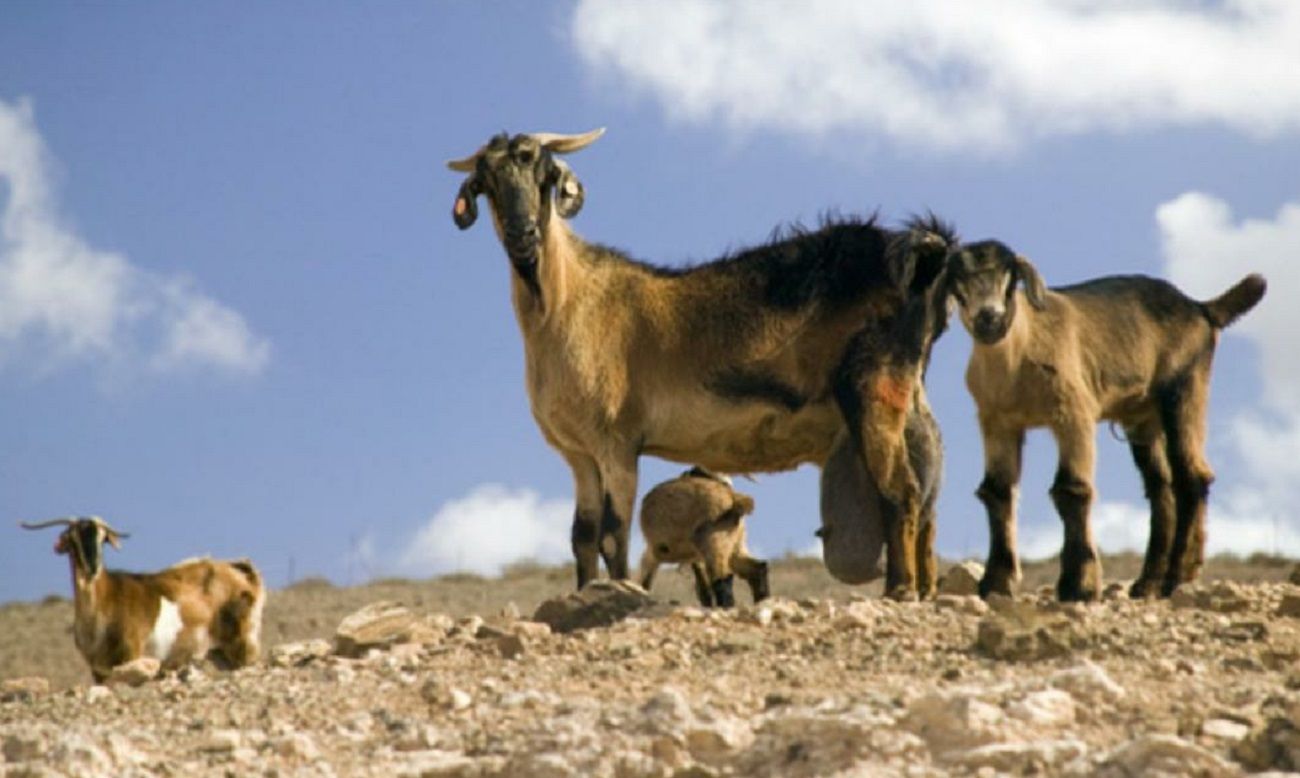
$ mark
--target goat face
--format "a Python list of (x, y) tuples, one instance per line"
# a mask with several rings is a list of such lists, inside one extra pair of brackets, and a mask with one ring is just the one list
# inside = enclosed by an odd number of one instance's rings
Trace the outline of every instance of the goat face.
[(582, 135), (520, 134), (510, 137), (503, 133), (494, 137), (470, 157), (447, 163), (452, 170), (469, 174), (462, 184), (453, 209), (453, 218), (458, 227), (466, 230), (477, 218), (476, 198), (480, 194), (487, 195), (498, 234), (509, 257), (516, 266), (535, 264), (542, 239), (542, 232), (549, 218), (554, 193), (554, 206), (561, 217), (569, 218), (579, 213), (584, 197), (582, 185), (566, 164), (555, 156), (578, 150), (595, 141), (604, 131), (600, 129)]
[(1045, 309), (1045, 289), (1041, 278), (1029, 262), (998, 241), (987, 240), (960, 247), (950, 253), (944, 281), (944, 292), (957, 302), (960, 317), (967, 331), (981, 344), (994, 345), (1006, 335), (1016, 314), (1015, 288), (1018, 282), (1023, 283), (1027, 299), (1035, 309)]
[(90, 516), (71, 519), (58, 519), (38, 524), (22, 523), (23, 528), (36, 529), (58, 525), (66, 525), (66, 529), (61, 533), (55, 543), (54, 550), (57, 554), (70, 556), (76, 576), (84, 580), (93, 579), (103, 569), (102, 546), (106, 541), (116, 549), (120, 549), (120, 540), (129, 535), (117, 531), (97, 516)]

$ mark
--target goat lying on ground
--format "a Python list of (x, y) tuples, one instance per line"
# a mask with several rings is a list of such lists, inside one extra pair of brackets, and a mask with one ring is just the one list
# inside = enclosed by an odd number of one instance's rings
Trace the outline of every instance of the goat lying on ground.
[(961, 320), (975, 341), (965, 378), (976, 403), (985, 452), (985, 476), (976, 494), (987, 508), (990, 530), (990, 552), (980, 593), (1008, 593), (1021, 574), (1015, 548), (1014, 507), (1025, 429), (1049, 427), (1059, 447), (1059, 466), (1050, 494), (1065, 527), (1058, 592), (1061, 600), (1089, 600), (1098, 597), (1102, 573), (1088, 518), (1093, 492), (1095, 425), (1103, 419), (1122, 425), (1151, 503), (1150, 537), (1142, 573), (1132, 587), (1131, 596), (1169, 595), (1180, 583), (1194, 579), (1203, 563), (1206, 501), (1213, 474), (1203, 455), (1211, 362), (1220, 331), (1259, 302), (1266, 289), (1264, 278), (1253, 274), (1207, 303), (1193, 300), (1167, 282), (1142, 276), (1114, 276), (1048, 291), (1031, 264), (998, 241), (983, 241), (953, 250), (942, 283), (959, 307)]
[(694, 467), (680, 476), (655, 486), (642, 498), (641, 527), (646, 543), (641, 565), (641, 584), (648, 590), (652, 585), (658, 566), (663, 563), (689, 563), (694, 574), (698, 599), (703, 606), (733, 607), (733, 574), (738, 574), (747, 581), (755, 603), (769, 596), (767, 563), (750, 556), (746, 548), (744, 518), (754, 510), (754, 501), (750, 496), (735, 492), (728, 478)]
[(258, 655), (264, 592), (260, 574), (248, 560), (220, 561), (203, 558), (186, 560), (153, 575), (105, 570), (102, 555), (104, 541), (119, 549), (121, 539), (127, 537), (97, 517), (81, 517), (22, 524), (27, 530), (66, 525), (53, 550), (70, 557), (75, 609), (74, 638), (96, 681), (103, 682), (114, 667), (145, 656), (158, 659), (166, 670), (206, 656), (227, 667), (240, 667), (255, 661)]
[(512, 265), (512, 299), (524, 342), (527, 388), (533, 414), (547, 442), (562, 454), (575, 476), (576, 508), (571, 537), (580, 587), (597, 575), (602, 556), (612, 578), (628, 577), (627, 539), (636, 495), (638, 457), (645, 453), (728, 473), (781, 471), (809, 462), (822, 467), (823, 522), (843, 528), (845, 520), (885, 531), (830, 531), (827, 546), (875, 537), (876, 544), (854, 552), (856, 564), (831, 571), (854, 583), (876, 577), (881, 534), (887, 543), (886, 591), (893, 597), (916, 597), (916, 550), (930, 541), (917, 535), (922, 491), (913, 461), (926, 455), (910, 448), (906, 429), (924, 404), (922, 352), (887, 337), (905, 302), (931, 286), (955, 237), (937, 219), (913, 220), (905, 231), (886, 231), (872, 220), (834, 222), (812, 232), (799, 231), (724, 259), (685, 269), (669, 269), (636, 262), (616, 250), (587, 243), (565, 223), (583, 205), (583, 187), (559, 156), (587, 147), (602, 131), (573, 136), (548, 134), (497, 135), (471, 156), (448, 163), (451, 169), (467, 174), (454, 203), (453, 218), (462, 230), (475, 223), (479, 194), (487, 197), (499, 238)]

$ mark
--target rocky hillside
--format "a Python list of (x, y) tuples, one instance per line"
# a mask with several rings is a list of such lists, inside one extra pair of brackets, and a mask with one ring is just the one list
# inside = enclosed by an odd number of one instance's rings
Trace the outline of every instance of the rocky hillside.
[(1168, 602), (1132, 602), (1114, 584), (1101, 604), (1062, 606), (1043, 590), (985, 603), (969, 594), (970, 572), (960, 565), (948, 573), (947, 593), (930, 603), (899, 604), (838, 589), (835, 596), (781, 597), (728, 613), (650, 598), (634, 586), (607, 584), (541, 602), (535, 611), (508, 605), (468, 615), (409, 601), (374, 604), (330, 625), (330, 638), (296, 640), (270, 648), (262, 665), (227, 675), (204, 668), (149, 681), (151, 666), (128, 668), (115, 685), (53, 688), (46, 678), (8, 678), (0, 695), (0, 772), (7, 776), (255, 775), (592, 776), (1066, 774), (1089, 775), (1224, 775), (1300, 768), (1300, 587), (1272, 573), (1254, 581), (1213, 580), (1183, 588)]

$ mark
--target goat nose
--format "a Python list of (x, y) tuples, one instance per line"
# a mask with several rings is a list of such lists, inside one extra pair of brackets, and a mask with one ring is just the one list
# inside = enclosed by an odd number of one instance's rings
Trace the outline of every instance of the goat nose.
[(991, 308), (986, 307), (979, 310), (976, 315), (974, 320), (976, 325), (982, 327), (989, 327), (996, 323), (997, 313)]

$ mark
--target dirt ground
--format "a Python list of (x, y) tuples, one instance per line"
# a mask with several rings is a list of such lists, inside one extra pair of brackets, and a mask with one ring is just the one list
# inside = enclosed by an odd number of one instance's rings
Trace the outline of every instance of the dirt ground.
[[(694, 608), (689, 573), (662, 572), (651, 603), (619, 622), (564, 634), (528, 620), (542, 601), (558, 597), (576, 612), (607, 606), (563, 599), (572, 586), (571, 569), (520, 566), (498, 580), (461, 575), (422, 581), (388, 580), (345, 589), (312, 579), (269, 594), (264, 621), (264, 662), (239, 672), (188, 671), (139, 686), (93, 687), (71, 640), (72, 604), (62, 598), (0, 606), (0, 680), (40, 676), (50, 689), (12, 684), (0, 709), (2, 775), (607, 775), (611, 776), (1052, 774), (1229, 775), (1255, 770), (1300, 768), (1300, 587), (1288, 582), (1293, 562), (1260, 557), (1210, 560), (1199, 581), (1167, 601), (1131, 602), (1114, 587), (1101, 604), (1062, 606), (1049, 597), (1057, 566), (1051, 562), (1028, 565), (1020, 597), (987, 603), (954, 593), (926, 603), (897, 604), (879, 599), (879, 586), (850, 588), (832, 581), (817, 560), (785, 559), (772, 564), (772, 600), (754, 608), (739, 588), (742, 607), (727, 613)], [(379, 600), (400, 604), (423, 626), (405, 638), (355, 656), (341, 656), (330, 642), (342, 617)], [(1140, 559), (1122, 555), (1104, 560), (1108, 583), (1134, 577)], [(642, 598), (640, 593), (611, 591), (608, 596)]]

